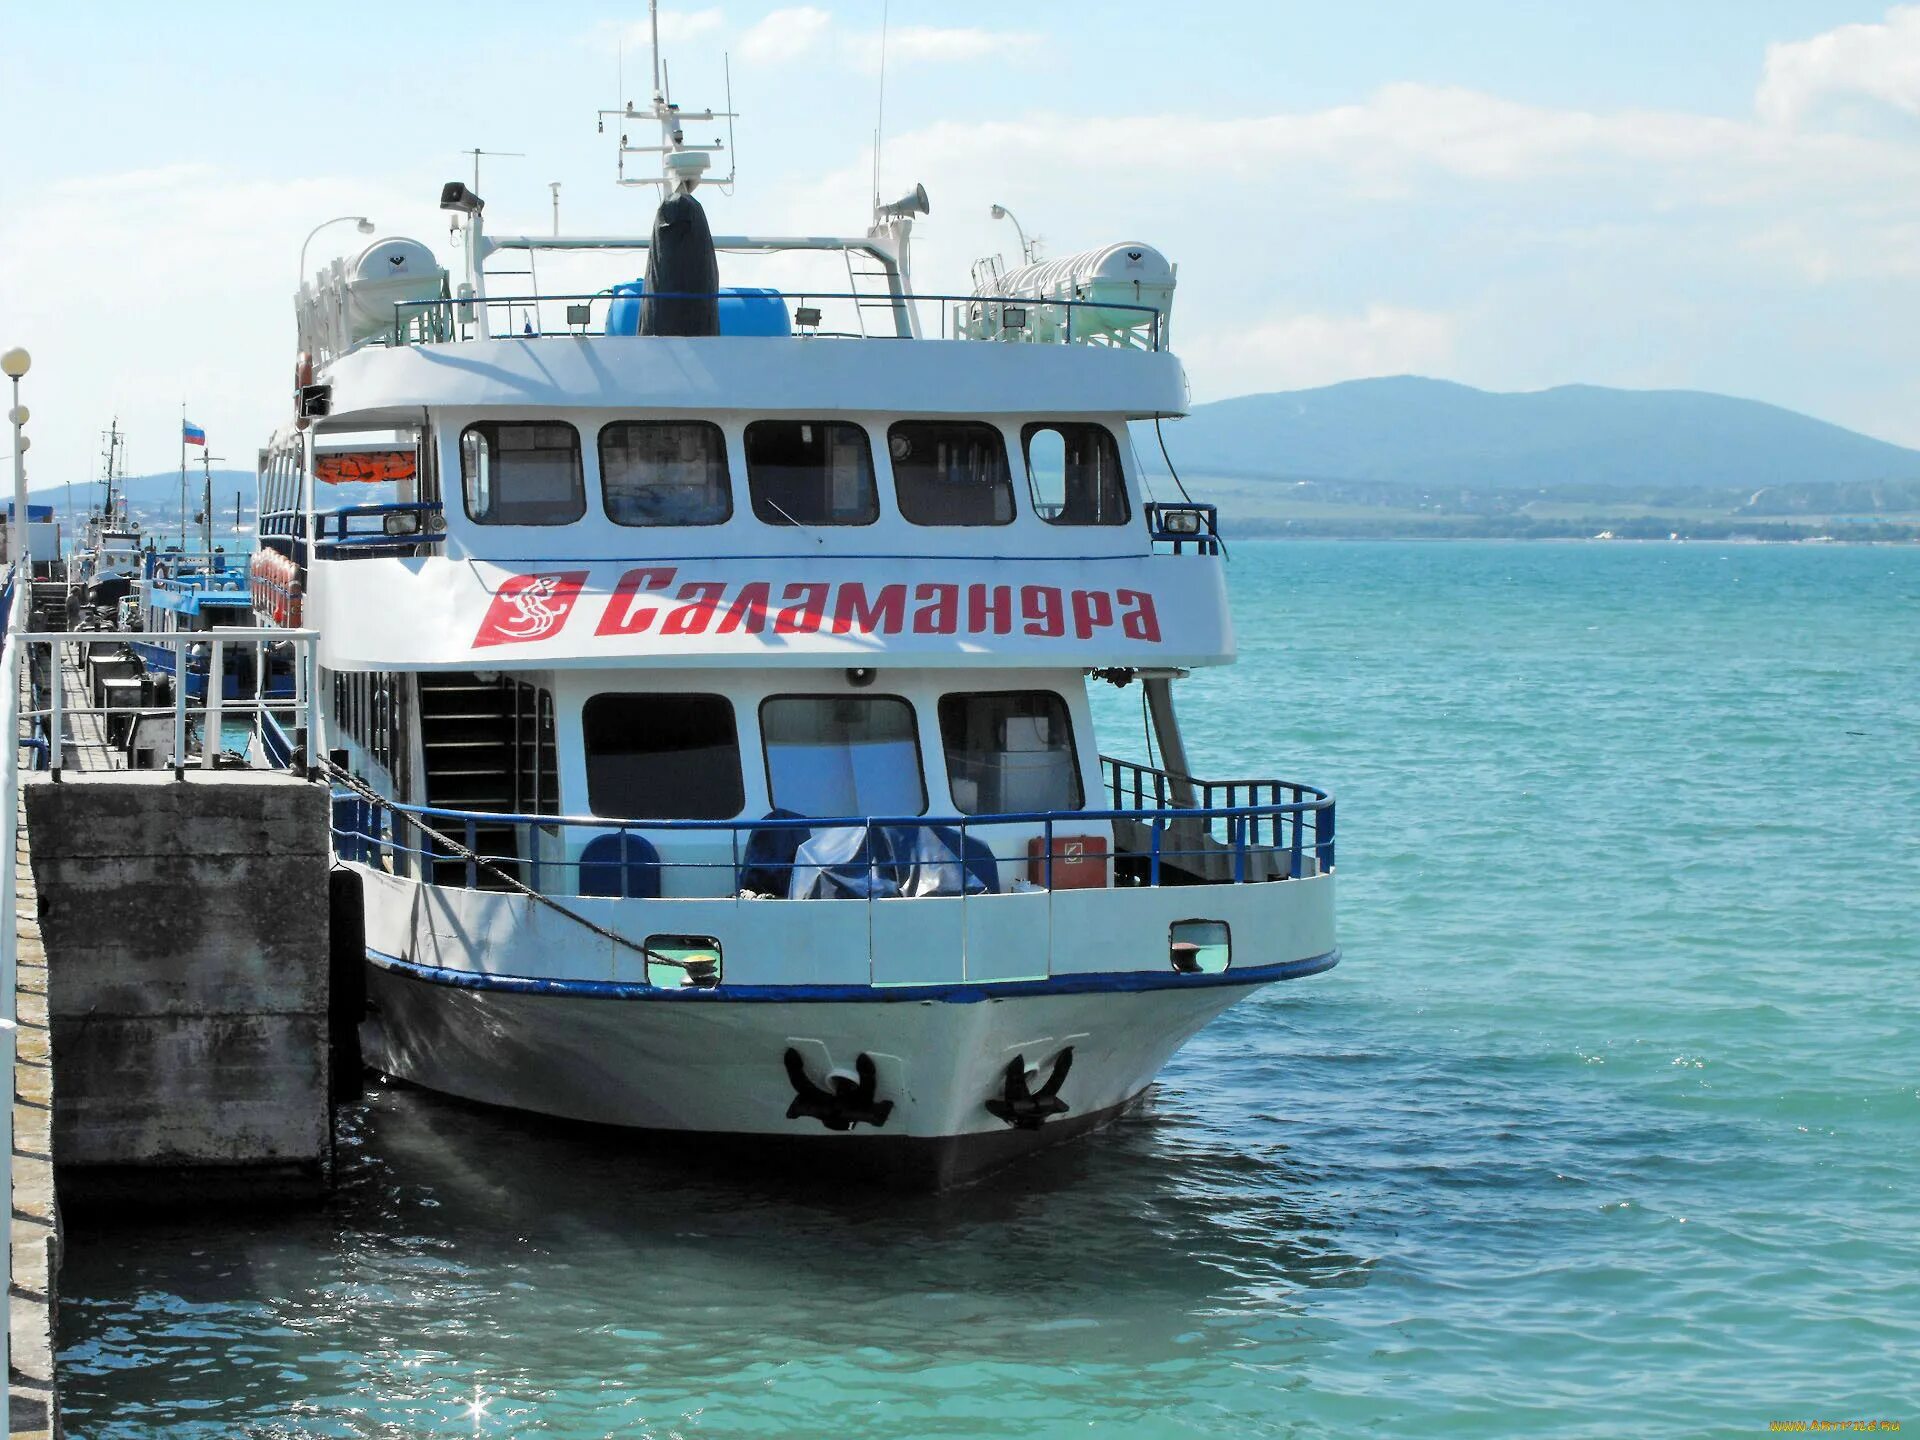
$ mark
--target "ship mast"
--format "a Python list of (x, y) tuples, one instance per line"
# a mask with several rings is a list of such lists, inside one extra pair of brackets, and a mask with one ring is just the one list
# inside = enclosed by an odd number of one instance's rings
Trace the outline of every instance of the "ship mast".
[(102, 517), (107, 524), (111, 524), (114, 504), (114, 485), (117, 453), (124, 443), (124, 438), (117, 428), (117, 418), (115, 416), (105, 437), (107, 448), (103, 455), (103, 483), (105, 495)]

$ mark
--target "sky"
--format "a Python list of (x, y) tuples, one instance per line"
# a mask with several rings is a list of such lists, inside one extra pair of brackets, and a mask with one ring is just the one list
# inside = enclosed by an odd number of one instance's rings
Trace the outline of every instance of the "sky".
[[(1768, 401), (1903, 443), (1920, 445), (1920, 7), (1816, 0), (1491, 0), (1193, 1), (977, 0), (965, 6), (891, 0), (880, 186), (889, 198), (924, 183), (933, 206), (914, 234), (916, 289), (964, 293), (974, 257), (1018, 252), (1012, 227), (988, 215), (1003, 203), (1052, 256), (1126, 239), (1153, 243), (1180, 266), (1172, 329), (1197, 401), (1409, 371), (1507, 391), (1576, 383), (1711, 390)], [(548, 230), (555, 180), (564, 230), (645, 232), (654, 192), (614, 185), (613, 136), (595, 133), (596, 110), (646, 96), (644, 5), (444, 3), (280, 5), (0, 2), (0, 345), (31, 349), (29, 474), (35, 487), (97, 476), (101, 431), (118, 416), (134, 473), (175, 467), (182, 404), (231, 468), (243, 468), (290, 408), (299, 252), (316, 222), (360, 213), (457, 261), (436, 203), (442, 181), (472, 177), (471, 148), (520, 153), (480, 161), (492, 231)], [(805, 6), (699, 2), (664, 10), (661, 28), (677, 100), (720, 107), (731, 74), (739, 178), (731, 196), (702, 189), (716, 232), (861, 232), (868, 218), (880, 84), (881, 0)], [(312, 237), (308, 269), (368, 243), (344, 223)]]

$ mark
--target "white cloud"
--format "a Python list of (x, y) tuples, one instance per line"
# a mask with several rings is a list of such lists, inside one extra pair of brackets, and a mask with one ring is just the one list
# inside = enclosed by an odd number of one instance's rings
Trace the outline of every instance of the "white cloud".
[(1799, 125), (1828, 103), (1867, 99), (1913, 115), (1920, 115), (1920, 6), (1893, 7), (1881, 23), (1845, 25), (1804, 40), (1768, 46), (1763, 76), (1756, 95), (1756, 107), (1762, 118), (1777, 126)]
[(772, 11), (747, 31), (741, 41), (741, 55), (749, 63), (770, 64), (794, 59), (809, 53), (825, 39), (832, 25), (832, 16), (827, 12), (811, 5)]
[[(997, 58), (1013, 58), (1037, 51), (1043, 37), (1031, 32), (1002, 32), (973, 27), (957, 28), (911, 26), (889, 29), (884, 38), (885, 56), (888, 66), (965, 63)], [(875, 31), (844, 37), (843, 46), (856, 67), (868, 72), (879, 70), (883, 35)]]
[[(36, 361), (27, 382), (36, 444), (29, 458), (30, 482), (36, 488), (92, 478), (95, 434), (117, 415), (130, 440), (130, 473), (169, 469), (176, 463), (181, 403), (208, 432), (213, 450), (230, 468), (250, 469), (272, 426), (288, 418), (295, 339), (292, 306), (300, 248), (316, 218), (365, 212), (385, 221), (380, 234), (411, 233), (432, 239), (443, 229), (438, 214), (415, 193), (321, 177), (247, 181), (200, 163), (63, 179), (0, 210), (0, 307), (10, 336), (32, 349)], [(354, 254), (369, 241), (340, 224), (314, 236), (307, 258), (315, 268), (338, 253)]]
[[(847, 31), (826, 11), (811, 5), (773, 11), (744, 34), (739, 48), (748, 63), (775, 64), (813, 53), (824, 53), (857, 70), (871, 74), (880, 68), (884, 36), (880, 30)], [(967, 63), (1026, 55), (1037, 50), (1043, 37), (1033, 32), (915, 25), (891, 28), (884, 35), (885, 60), (889, 67)]]
[(691, 42), (719, 32), (725, 24), (724, 12), (717, 7), (696, 11), (680, 11), (662, 10), (659, 14), (659, 36), (662, 44)]
[[(700, 41), (724, 31), (726, 20), (724, 10), (714, 7), (698, 10), (662, 10), (659, 14), (659, 36), (662, 46)], [(626, 23), (608, 21), (597, 26), (590, 36), (596, 46), (610, 46), (616, 43), (627, 53), (645, 54), (651, 46), (652, 29), (649, 21)]]

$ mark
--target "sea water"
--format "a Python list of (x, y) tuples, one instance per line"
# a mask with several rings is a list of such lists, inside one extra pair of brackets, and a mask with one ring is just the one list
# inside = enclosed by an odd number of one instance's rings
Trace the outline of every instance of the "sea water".
[[(1243, 542), (1229, 565), (1242, 660), (1179, 687), (1193, 766), (1208, 777), (1279, 776), (1323, 784), (1339, 795), (1340, 968), (1245, 1000), (1179, 1054), (1142, 1110), (1104, 1133), (941, 1197), (713, 1177), (611, 1140), (385, 1087), (346, 1117), (339, 1193), (318, 1213), (72, 1229), (62, 1283), (61, 1376), (70, 1435), (133, 1436), (1575, 1436), (1760, 1434), (1774, 1422), (1920, 1419), (1920, 548)], [(1142, 753), (1138, 687), (1100, 696), (1105, 749)]]

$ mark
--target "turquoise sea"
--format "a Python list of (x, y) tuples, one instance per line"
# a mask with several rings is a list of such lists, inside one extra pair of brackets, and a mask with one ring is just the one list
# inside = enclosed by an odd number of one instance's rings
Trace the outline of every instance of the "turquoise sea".
[[(1920, 547), (1240, 543), (1230, 568), (1243, 660), (1181, 688), (1190, 747), (1201, 773), (1306, 778), (1339, 794), (1343, 965), (1243, 1002), (1176, 1058), (1144, 1109), (1110, 1131), (966, 1190), (928, 1199), (717, 1179), (574, 1133), (401, 1090), (377, 1091), (350, 1120), (342, 1188), (323, 1213), (70, 1230), (61, 1322), (67, 1422), (71, 1436), (1063, 1437), (1068, 1436), (1745, 1436), (1787, 1421), (1920, 1421)], [(1107, 750), (1140, 754), (1137, 691), (1102, 698)]]

